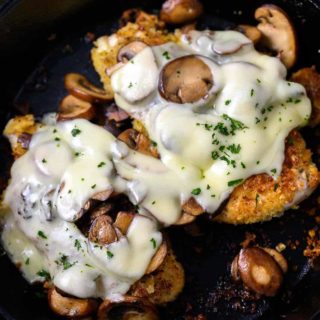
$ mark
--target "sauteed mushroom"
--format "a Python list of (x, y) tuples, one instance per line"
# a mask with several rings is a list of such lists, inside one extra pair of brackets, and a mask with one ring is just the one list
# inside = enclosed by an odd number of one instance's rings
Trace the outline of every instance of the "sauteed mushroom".
[(258, 43), (260, 40), (262, 36), (261, 32), (258, 28), (254, 26), (248, 25), (242, 24), (244, 25), (240, 25), (235, 29), (238, 31), (242, 33), (253, 42), (254, 45)]
[(270, 255), (277, 263), (280, 267), (283, 273), (286, 273), (288, 270), (288, 264), (286, 260), (283, 255), (276, 250), (271, 248), (261, 247), (261, 249), (262, 249)]
[(117, 234), (115, 229), (112, 225), (112, 218), (106, 215), (104, 215), (96, 218), (92, 224), (90, 228), (88, 237), (90, 241), (98, 243), (104, 245), (112, 243), (118, 240)]
[(180, 24), (192, 21), (193, 20), (200, 16), (203, 11), (203, 7), (201, 3), (197, 0), (168, 0), (163, 3), (162, 8), (160, 12), (160, 19), (167, 23), (174, 24)]
[(131, 223), (134, 218), (134, 214), (129, 212), (121, 211), (117, 214), (117, 215), (116, 219), (113, 225), (118, 228), (121, 232), (121, 233), (125, 235)]
[(213, 76), (210, 69), (207, 64), (200, 59), (200, 56), (194, 55), (179, 57), (165, 65), (160, 74), (159, 81), (159, 91), (164, 99), (177, 103), (192, 103), (206, 97), (213, 84)]
[(86, 317), (92, 314), (97, 308), (97, 301), (93, 299), (82, 299), (71, 297), (64, 296), (59, 293), (55, 287), (49, 289), (48, 294), (48, 299), (50, 307), (53, 311), (61, 316), (70, 318), (75, 319)]
[(175, 222), (175, 225), (182, 225), (187, 224), (193, 222), (196, 218), (196, 216), (188, 214), (189, 213), (183, 212), (181, 216), (178, 221)]
[(155, 320), (159, 319), (155, 307), (150, 303), (144, 300), (131, 296), (125, 296), (123, 300), (114, 302), (112, 302), (109, 300), (105, 300), (100, 306), (98, 310), (98, 320), (124, 319), (129, 320), (139, 319), (144, 320)]
[(125, 63), (132, 59), (134, 56), (148, 46), (144, 43), (144, 42), (136, 40), (137, 41), (133, 41), (126, 45), (125, 45), (119, 49), (117, 57), (117, 61)]
[(151, 260), (145, 273), (146, 274), (148, 274), (156, 270), (163, 262), (167, 254), (168, 250), (167, 244), (165, 240), (163, 240), (163, 242)]
[[(275, 256), (270, 255), (268, 251), (264, 248), (253, 247), (241, 249), (240, 253), (234, 259), (231, 266), (231, 274), (234, 280), (237, 281), (242, 280), (247, 287), (260, 294), (268, 296), (275, 296), (282, 285), (283, 279), (283, 273), (286, 269), (286, 266), (281, 259), (275, 255), (273, 251), (269, 251)], [(276, 256), (280, 263), (273, 257)], [(281, 262), (282, 268), (280, 265)]]
[(67, 95), (61, 102), (59, 107), (59, 111), (57, 115), (57, 120), (59, 121), (77, 119), (81, 118), (84, 119), (90, 120), (94, 118), (95, 114), (94, 106), (89, 102), (80, 99), (72, 95)]
[(293, 25), (290, 20), (286, 13), (280, 8), (274, 5), (269, 4), (259, 7), (255, 12), (255, 18), (260, 22), (256, 27), (261, 31), (262, 35), (261, 43), (269, 49), (277, 52), (281, 60), (285, 65), (288, 69), (292, 67), (296, 61), (297, 55), (297, 43), (295, 31)]
[(99, 103), (113, 100), (113, 96), (111, 92), (109, 93), (104, 90), (97, 87), (90, 82), (83, 76), (79, 74), (75, 73), (70, 73), (66, 75), (64, 80), (66, 89), (68, 90), (71, 95), (75, 96), (80, 99), (92, 103)]

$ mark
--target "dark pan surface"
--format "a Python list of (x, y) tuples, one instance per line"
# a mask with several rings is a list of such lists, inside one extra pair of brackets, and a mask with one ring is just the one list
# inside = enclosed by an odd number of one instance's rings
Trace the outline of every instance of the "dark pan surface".
[[(160, 310), (162, 319), (191, 319), (200, 314), (206, 315), (208, 319), (276, 319), (283, 315), (288, 315), (286, 319), (316, 319), (317, 306), (320, 310), (320, 274), (312, 270), (307, 260), (302, 254), (304, 248), (307, 231), (315, 225), (314, 218), (306, 214), (308, 207), (316, 205), (317, 193), (298, 209), (287, 212), (283, 217), (264, 224), (237, 227), (210, 223), (204, 218), (200, 219), (191, 227), (170, 228), (168, 232), (175, 251), (186, 272), (186, 288), (177, 301)], [(78, 72), (83, 74), (94, 83), (99, 84), (98, 78), (91, 64), (89, 54), (92, 44), (85, 35), (87, 31), (94, 32), (97, 36), (111, 32), (116, 26), (116, 18), (101, 19), (101, 3), (94, 6), (88, 14), (96, 13), (97, 23), (91, 17), (86, 27), (78, 30), (72, 25), (66, 37), (63, 32), (57, 33), (57, 40), (48, 46), (55, 47), (51, 52), (38, 66), (27, 80), (18, 94), (12, 107), (6, 111), (6, 117), (2, 118), (3, 122), (13, 114), (31, 112), (38, 116), (56, 109), (60, 100), (66, 93), (63, 87), (63, 76), (69, 72)], [(258, 299), (255, 295), (232, 283), (229, 278), (230, 263), (241, 247), (240, 243), (246, 238), (246, 233), (256, 234), (255, 244), (273, 247), (280, 242), (287, 243), (289, 239), (293, 244), (297, 239), (300, 243), (295, 250), (288, 246), (284, 253), (289, 262), (290, 268), (283, 290), (277, 298), (271, 299), (263, 298)], [(1, 283), (0, 298), (0, 317), (19, 320), (30, 319), (52, 319), (56, 318), (48, 309), (40, 287), (31, 287), (23, 280), (18, 271), (10, 262), (4, 253), (0, 258), (0, 279)], [(208, 27), (214, 29), (230, 28), (234, 24), (228, 21), (254, 22), (247, 16), (252, 16), (253, 9), (259, 2), (244, 1), (229, 8), (220, 4), (218, 9), (207, 4), (208, 13), (199, 23), (199, 27)], [(320, 65), (318, 49), (315, 43), (310, 43), (309, 35), (301, 38), (302, 50), (298, 66), (308, 66), (312, 63)], [(283, 6), (291, 9), (292, 16), (303, 30), (311, 30), (312, 24), (319, 27), (319, 22), (302, 20), (303, 2), (294, 2), (295, 7), (285, 2)], [(1, 158), (1, 177), (6, 180), (11, 157), (8, 145), (3, 138), (0, 142)], [(317, 142), (311, 130), (304, 130), (309, 145), (316, 149)], [(316, 5), (310, 4), (304, 8), (304, 13), (315, 18)], [(114, 12), (120, 13), (123, 8), (121, 1)], [(160, 6), (153, 3), (148, 5), (149, 9)], [(133, 1), (129, 1), (128, 8)], [(14, 83), (12, 89), (18, 84)], [(26, 67), (23, 72), (28, 72)], [(308, 50), (303, 49), (309, 46)]]

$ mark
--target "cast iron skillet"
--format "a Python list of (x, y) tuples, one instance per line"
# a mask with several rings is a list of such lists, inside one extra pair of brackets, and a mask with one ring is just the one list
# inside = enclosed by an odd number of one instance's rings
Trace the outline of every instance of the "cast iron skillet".
[[(204, 319), (195, 317), (203, 314), (209, 319), (274, 319), (286, 317), (286, 319), (317, 319), (320, 312), (320, 273), (313, 270), (307, 260), (302, 254), (305, 243), (306, 232), (315, 224), (314, 219), (305, 213), (307, 207), (315, 205), (316, 193), (297, 210), (288, 212), (283, 217), (267, 223), (238, 227), (208, 223), (203, 217), (192, 227), (173, 227), (168, 231), (175, 251), (186, 272), (186, 287), (178, 300), (159, 310), (163, 319)], [(79, 72), (85, 75), (92, 81), (99, 85), (98, 79), (89, 60), (89, 54), (92, 44), (86, 35), (87, 31), (94, 32), (97, 36), (111, 32), (117, 25), (117, 19), (124, 9), (139, 6), (150, 12), (161, 7), (161, 1), (96, 1), (84, 0), (80, 1), (26, 0), (0, 2), (1, 89), (0, 130), (12, 115), (31, 112), (39, 116), (46, 112), (55, 110), (60, 100), (65, 94), (63, 86), (63, 75), (68, 72)], [(264, 246), (274, 246), (278, 243), (299, 240), (300, 244), (296, 250), (287, 249), (284, 253), (289, 262), (290, 267), (283, 290), (277, 298), (259, 298), (230, 282), (229, 275), (230, 262), (240, 248), (240, 242), (244, 240), (247, 231), (257, 235), (255, 243)], [(0, 318), (20, 320), (31, 319), (38, 320), (57, 319), (48, 308), (41, 287), (31, 287), (24, 281), (19, 272), (11, 263), (4, 253), (0, 256)], [(277, 4), (287, 11), (296, 25), (300, 47), (300, 56), (295, 69), (314, 64), (320, 68), (319, 41), (316, 41), (319, 28), (320, 8), (320, 0), (290, 1), (267, 1)], [(253, 1), (225, 0), (213, 3), (204, 0), (206, 13), (197, 24), (199, 28), (223, 29), (231, 28), (237, 23), (254, 23), (253, 16), (254, 9), (266, 1)], [(5, 139), (0, 139), (1, 160), (0, 171), (0, 187), (3, 188), (8, 177), (8, 171), (11, 161), (9, 146)], [(310, 147), (315, 148), (314, 130), (304, 129), (304, 134)], [(39, 63), (43, 56), (47, 57)]]

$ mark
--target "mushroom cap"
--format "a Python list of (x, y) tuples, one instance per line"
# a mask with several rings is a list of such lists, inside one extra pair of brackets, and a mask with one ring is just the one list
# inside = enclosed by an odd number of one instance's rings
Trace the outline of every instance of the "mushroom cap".
[(112, 243), (118, 240), (117, 233), (115, 229), (112, 225), (112, 220), (109, 216), (105, 215), (101, 215), (103, 216), (98, 216), (93, 222), (90, 228), (88, 237), (91, 242), (95, 242), (100, 244), (105, 245)]
[(97, 87), (87, 80), (83, 75), (75, 73), (69, 73), (65, 75), (64, 82), (66, 88), (70, 94), (82, 100), (92, 103), (99, 103), (113, 100), (113, 96), (112, 92), (109, 93), (104, 90)]
[(95, 114), (95, 110), (93, 105), (89, 102), (80, 99), (72, 95), (67, 95), (61, 102), (59, 107), (59, 111), (57, 115), (57, 120), (60, 121), (77, 119), (81, 118), (83, 119), (90, 120), (94, 118)]
[(117, 60), (118, 62), (122, 62), (124, 63), (132, 59), (134, 56), (148, 46), (142, 41), (135, 40), (137, 41), (133, 41), (121, 47), (118, 52), (117, 56)]
[(163, 240), (162, 244), (161, 245), (151, 260), (149, 264), (145, 273), (145, 274), (149, 274), (156, 270), (163, 262), (167, 254), (168, 250), (168, 248), (166, 240)]
[(238, 267), (241, 279), (245, 285), (254, 291), (260, 294), (268, 296), (275, 296), (282, 284), (283, 280), (283, 276), (282, 271), (280, 267), (277, 263), (267, 252), (260, 248), (256, 247), (241, 249), (238, 260)]
[(97, 320), (110, 320), (115, 318), (112, 317), (112, 313), (119, 315), (119, 319), (129, 319), (154, 320), (158, 320), (159, 318), (157, 314), (156, 308), (150, 303), (145, 300), (141, 299), (137, 297), (129, 296), (124, 296), (122, 300), (113, 302), (109, 300), (104, 300), (100, 306), (98, 310), (98, 315)]
[(50, 308), (57, 314), (61, 316), (70, 318), (71, 317), (74, 319), (79, 318), (88, 317), (96, 310), (98, 305), (96, 300), (92, 299), (81, 299), (72, 297), (64, 296), (59, 293), (55, 287), (53, 287), (48, 290), (48, 300)]
[(288, 69), (292, 67), (296, 61), (297, 55), (297, 42), (295, 30), (293, 25), (289, 17), (282, 9), (275, 5), (270, 4), (266, 4), (256, 9), (255, 14), (255, 18), (260, 22), (256, 27), (261, 31), (262, 35), (261, 43), (269, 49), (277, 52), (281, 60), (285, 65)]
[(242, 33), (253, 42), (254, 45), (258, 43), (261, 39), (262, 35), (261, 31), (256, 27), (251, 25), (241, 24), (235, 29), (238, 31)]
[(177, 103), (192, 103), (206, 97), (213, 85), (213, 76), (209, 67), (199, 55), (187, 55), (173, 60), (164, 66), (160, 73), (158, 86), (160, 94), (165, 99)]
[(195, 20), (199, 16), (200, 16), (203, 11), (203, 7), (201, 3), (197, 0), (168, 0), (163, 3), (160, 13), (160, 19), (170, 24), (181, 24)]

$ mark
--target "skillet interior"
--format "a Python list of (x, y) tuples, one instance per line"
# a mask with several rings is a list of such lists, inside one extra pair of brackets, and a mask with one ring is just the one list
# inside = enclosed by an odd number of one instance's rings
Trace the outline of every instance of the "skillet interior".
[[(206, 314), (209, 319), (254, 319), (260, 317), (272, 319), (281, 314), (286, 314), (298, 307), (298, 319), (308, 319), (316, 312), (310, 305), (311, 297), (317, 299), (316, 292), (320, 283), (320, 275), (312, 270), (301, 252), (304, 247), (305, 234), (314, 224), (314, 219), (304, 213), (306, 207), (312, 202), (312, 198), (298, 210), (287, 213), (284, 217), (267, 223), (243, 227), (238, 227), (210, 224), (203, 219), (198, 221), (196, 227), (200, 234), (196, 237), (190, 236), (184, 228), (170, 228), (169, 233), (176, 252), (186, 271), (187, 281), (185, 291), (178, 300), (160, 311), (163, 319), (183, 319), (184, 316)], [(32, 26), (27, 26), (27, 34), (22, 37), (26, 39), (18, 49), (14, 40), (6, 46), (0, 41), (1, 47), (5, 48), (2, 54), (5, 65), (11, 67), (2, 79), (2, 85), (5, 89), (4, 106), (1, 110), (1, 129), (11, 114), (29, 111), (38, 115), (55, 110), (61, 97), (66, 94), (63, 88), (63, 75), (68, 72), (80, 72), (98, 84), (98, 78), (93, 69), (89, 60), (89, 51), (92, 44), (85, 41), (84, 36), (88, 30), (98, 35), (108, 33), (114, 28), (116, 19), (124, 8), (140, 5), (149, 10), (160, 7), (161, 1), (118, 1), (111, 10), (106, 3), (83, 1), (80, 10), (75, 3), (71, 4), (67, 16), (62, 17), (57, 13), (55, 19), (61, 19), (58, 27), (52, 26), (53, 17), (47, 12), (46, 24), (35, 34)], [(257, 245), (274, 246), (289, 239), (302, 241), (296, 250), (286, 249), (285, 254), (292, 267), (289, 272), (283, 293), (276, 299), (257, 299), (231, 284), (227, 277), (230, 264), (245, 237), (245, 231), (257, 234)], [(1, 273), (0, 312), (5, 319), (53, 319), (56, 317), (47, 309), (45, 299), (41, 297), (41, 289), (29, 287), (5, 255), (0, 258)], [(320, 9), (310, 1), (275, 2), (285, 8), (298, 26), (301, 53), (297, 66), (320, 65), (318, 49), (314, 34), (319, 26)], [(263, 1), (234, 1), (224, 1), (214, 6), (205, 2), (207, 15), (200, 21), (199, 26), (213, 29), (229, 27), (233, 24), (227, 21), (252, 23), (253, 10)], [(3, 138), (0, 143), (1, 157), (1, 176), (6, 180), (10, 159), (8, 145)], [(28, 79), (12, 104), (14, 93), (39, 60), (47, 52), (51, 52), (41, 63)], [(311, 130), (304, 130), (309, 144), (316, 148), (316, 140)], [(21, 1), (11, 8), (3, 19), (10, 22), (8, 15), (15, 9), (19, 18), (19, 7), (26, 2)], [(47, 42), (47, 36), (56, 32), (56, 39)], [(315, 304), (320, 305), (320, 296)], [(38, 20), (33, 25), (37, 27)], [(54, 1), (45, 1), (50, 4)], [(18, 34), (12, 33), (16, 38)], [(19, 32), (20, 42), (22, 36)]]

